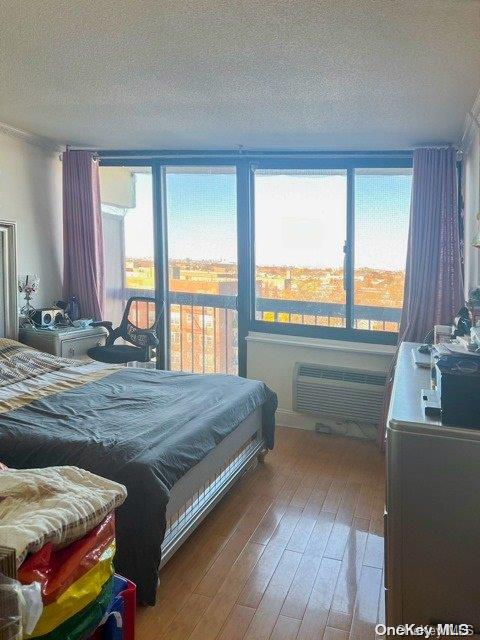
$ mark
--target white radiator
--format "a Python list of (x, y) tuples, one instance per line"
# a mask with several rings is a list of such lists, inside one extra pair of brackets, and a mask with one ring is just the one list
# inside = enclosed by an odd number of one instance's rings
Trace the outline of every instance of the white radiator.
[(386, 376), (385, 372), (364, 370), (319, 364), (305, 363), (295, 363), (293, 379), (293, 409), (298, 412), (308, 413), (327, 418), (344, 421), (355, 421), (360, 423), (377, 424), (380, 417)]

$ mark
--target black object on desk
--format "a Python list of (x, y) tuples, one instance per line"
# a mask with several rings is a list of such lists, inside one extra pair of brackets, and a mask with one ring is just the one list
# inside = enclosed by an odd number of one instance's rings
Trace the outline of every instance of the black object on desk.
[(480, 356), (474, 355), (450, 354), (452, 355), (443, 355), (436, 360), (433, 373), (435, 377), (437, 394), (441, 405), (442, 424), (447, 425), (471, 428), (480, 428)]

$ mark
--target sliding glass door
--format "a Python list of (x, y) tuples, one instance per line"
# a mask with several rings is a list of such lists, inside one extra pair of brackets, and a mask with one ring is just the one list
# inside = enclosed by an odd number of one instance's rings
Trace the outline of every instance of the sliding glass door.
[(166, 166), (164, 170), (166, 243), (168, 256), (168, 310), (169, 314), (168, 359), (169, 366), (172, 370), (202, 373), (238, 373), (238, 316), (236, 308), (238, 285), (237, 252), (237, 188), (235, 167), (191, 166)]

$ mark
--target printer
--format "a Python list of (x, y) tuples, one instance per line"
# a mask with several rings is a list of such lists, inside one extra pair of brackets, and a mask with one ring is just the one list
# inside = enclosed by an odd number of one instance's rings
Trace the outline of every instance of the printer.
[(432, 380), (432, 387), (435, 391), (436, 398), (440, 411), (442, 424), (454, 426), (480, 429), (480, 354), (470, 352), (458, 346), (448, 345), (436, 345), (432, 350), (432, 364), (431, 368)]

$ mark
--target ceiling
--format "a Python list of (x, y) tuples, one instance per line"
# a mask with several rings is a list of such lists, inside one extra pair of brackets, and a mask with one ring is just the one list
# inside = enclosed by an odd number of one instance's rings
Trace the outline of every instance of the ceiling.
[(105, 148), (194, 149), (234, 148), (238, 145), (254, 149), (405, 149), (418, 144), (455, 142), (459, 139), (466, 113), (471, 108), (480, 85), (480, 0), (74, 0), (0, 0), (0, 122), (65, 143)]

